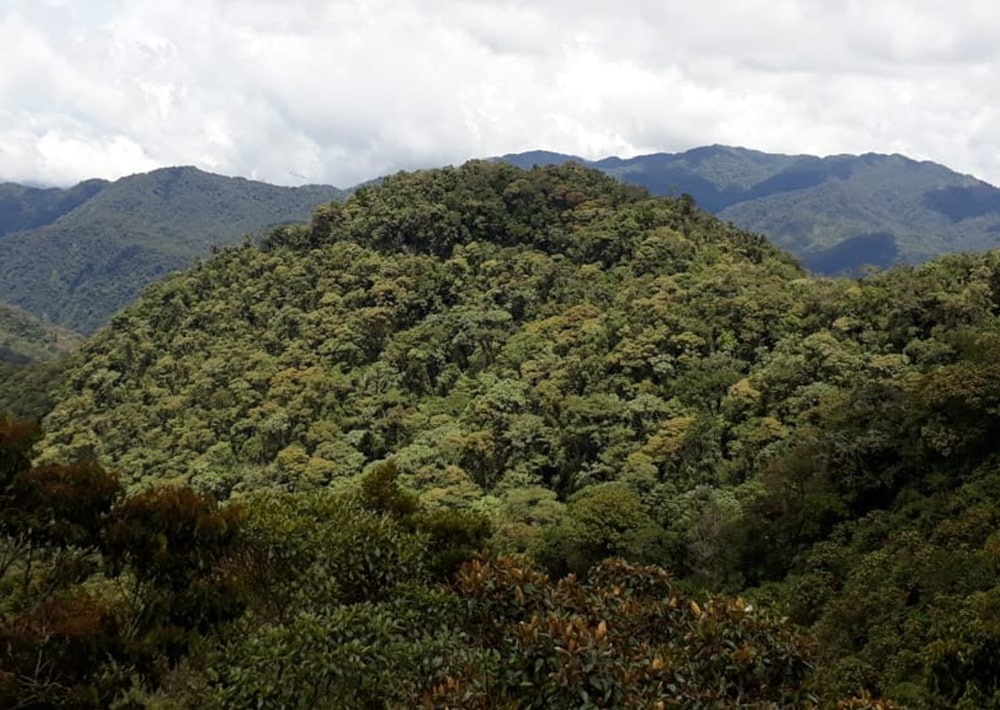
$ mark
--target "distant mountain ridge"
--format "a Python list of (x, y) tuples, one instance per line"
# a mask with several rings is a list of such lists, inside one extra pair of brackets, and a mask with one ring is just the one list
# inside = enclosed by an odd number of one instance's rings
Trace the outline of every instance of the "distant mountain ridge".
[(703, 208), (740, 227), (766, 234), (776, 245), (790, 251), (812, 270), (827, 275), (857, 270), (866, 265), (885, 267), (897, 262), (921, 262), (942, 254), (964, 251), (980, 251), (1000, 246), (1000, 189), (971, 176), (961, 175), (937, 163), (916, 161), (904, 156), (879, 154), (818, 156), (771, 154), (743, 148), (713, 145), (673, 154), (660, 153), (625, 159), (612, 157), (591, 162), (571, 155), (541, 151), (505, 155), (498, 159), (523, 167), (576, 161), (650, 190), (654, 194), (690, 194)]
[(10, 182), (0, 183), (0, 237), (9, 233), (33, 228), (51, 223), (93, 197), (110, 184), (107, 180), (89, 179), (69, 188), (44, 188), (28, 186)]
[(67, 190), (29, 188), (8, 183), (0, 188), (0, 299), (27, 311), (44, 320), (87, 333), (103, 325), (113, 313), (131, 302), (147, 285), (168, 272), (188, 267), (197, 257), (209, 254), (213, 247), (238, 243), (243, 237), (284, 223), (306, 221), (315, 206), (341, 197), (346, 193), (332, 186), (281, 187), (255, 181), (211, 174), (192, 167), (172, 167), (126, 177), (113, 182), (87, 181)]

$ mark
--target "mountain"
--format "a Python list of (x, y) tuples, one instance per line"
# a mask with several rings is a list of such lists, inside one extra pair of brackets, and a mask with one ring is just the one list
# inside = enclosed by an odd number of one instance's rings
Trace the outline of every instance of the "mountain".
[[(667, 394), (674, 376), (692, 367), (716, 396), (733, 373), (725, 357), (700, 366), (698, 353), (724, 340), (743, 358), (768, 337), (747, 321), (746, 343), (701, 327), (728, 297), (764, 299), (804, 273), (763, 238), (736, 230), (678, 200), (662, 200), (578, 165), (526, 173), (511, 166), (472, 163), (460, 168), (396, 176), (315, 211), (310, 225), (277, 227), (260, 243), (231, 247), (154, 285), (92, 338), (67, 369), (36, 467), (25, 461), (34, 429), (0, 417), (0, 539), (11, 552), (0, 574), (0, 636), (9, 677), (0, 686), (2, 706), (410, 707), (721, 707), (742, 704), (796, 706), (806, 702), (811, 640), (775, 615), (751, 610), (742, 600), (687, 594), (661, 568), (613, 561), (594, 567), (601, 550), (656, 562), (668, 541), (635, 493), (618, 480), (619, 456), (638, 448), (663, 424), (646, 467), (664, 464), (683, 478), (711, 473), (695, 460), (693, 408), (701, 385)], [(540, 522), (575, 521), (587, 537), (564, 558), (589, 577), (555, 582), (527, 559), (483, 555), (494, 511), (512, 510), (499, 538), (512, 550), (542, 539)], [(673, 443), (690, 450), (676, 466), (666, 461)], [(563, 558), (561, 530), (545, 559)], [(783, 300), (761, 308), (776, 315), (792, 305)], [(562, 649), (582, 654), (569, 666)], [(94, 456), (119, 471), (106, 474)]]
[(105, 323), (113, 313), (132, 301), (149, 283), (172, 271), (182, 269), (214, 248), (238, 242), (242, 237), (277, 225), (307, 219), (314, 206), (343, 196), (343, 192), (330, 186), (280, 187), (253, 181), (210, 174), (191, 167), (177, 167), (130, 176), (107, 184), (91, 180), (67, 191), (20, 189), (6, 184), (0, 195), (21, 195), (21, 199), (1, 202), (3, 223), (26, 228), (0, 236), (0, 298), (50, 322), (88, 334)]
[[(32, 505), (3, 517), (53, 539), (87, 540), (81, 523), (96, 519), (94, 537), (120, 565), (73, 566), (52, 582), (131, 563), (151, 606), (126, 629), (148, 628), (138, 658), (191, 651), (188, 661), (154, 664), (168, 676), (158, 688), (180, 708), (207, 696), (219, 707), (314, 705), (456, 706), (611, 707), (898, 707), (988, 707), (1000, 691), (1000, 563), (1000, 363), (1000, 251), (953, 255), (853, 279), (815, 278), (762, 236), (717, 219), (684, 197), (659, 197), (577, 164), (523, 170), (501, 162), (476, 161), (457, 168), (395, 175), (314, 211), (310, 224), (277, 227), (259, 242), (234, 246), (154, 284), (71, 357), (36, 449), (38, 468), (8, 490)], [(95, 460), (119, 472), (115, 481), (133, 493), (109, 518), (86, 515), (94, 486), (61, 485), (59, 462), (81, 461), (93, 481)], [(29, 681), (40, 656), (21, 634), (73, 616), (47, 605), (7, 634)], [(74, 600), (95, 622), (56, 627), (114, 630), (97, 622), (116, 598)], [(248, 533), (234, 557), (198, 546), (225, 542), (243, 514)], [(455, 574), (451, 565), (485, 546), (489, 552)], [(213, 498), (232, 500), (231, 517), (219, 522)], [(209, 629), (246, 609), (247, 615), (218, 632)], [(79, 683), (115, 675), (81, 671)]]
[(1000, 246), (1000, 189), (932, 162), (918, 162), (899, 155), (839, 155), (822, 158), (808, 155), (783, 155), (715, 145), (675, 154), (661, 153), (627, 159), (613, 158), (583, 162), (578, 157), (541, 151), (503, 156), (499, 159), (524, 167), (576, 161), (597, 168), (626, 182), (644, 186), (655, 194), (691, 194), (701, 207), (745, 229), (764, 233), (778, 246), (789, 251), (816, 273), (833, 274), (859, 270), (864, 265), (883, 267), (900, 262), (919, 263), (940, 255), (965, 251), (979, 251)]
[[(883, 155), (817, 157), (769, 154), (740, 148), (708, 146), (679, 153), (585, 161), (576, 156), (543, 151), (507, 155), (500, 159), (521, 167), (580, 162), (661, 195), (691, 194), (701, 207), (742, 228), (764, 234), (818, 274), (857, 272), (864, 265), (883, 267), (899, 262), (918, 263), (942, 254), (986, 249), (1000, 244), (1000, 190), (936, 164)], [(106, 323), (112, 314), (132, 301), (147, 284), (209, 252), (275, 225), (305, 220), (315, 205), (345, 197), (349, 192), (326, 186), (283, 188), (237, 178), (227, 178), (186, 167), (163, 169), (114, 181), (90, 180), (68, 189), (26, 187), (9, 183), (0, 185), (0, 298), (49, 322), (89, 334)]]

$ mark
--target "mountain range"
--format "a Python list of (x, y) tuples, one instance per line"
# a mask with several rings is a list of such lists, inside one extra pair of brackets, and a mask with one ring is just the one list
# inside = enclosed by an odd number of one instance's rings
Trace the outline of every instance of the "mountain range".
[(934, 162), (916, 161), (901, 155), (838, 155), (826, 157), (773, 154), (741, 148), (713, 145), (678, 153), (658, 153), (625, 159), (613, 157), (591, 162), (576, 156), (540, 151), (506, 155), (499, 159), (521, 167), (578, 162), (645, 188), (657, 195), (691, 194), (699, 206), (740, 227), (767, 235), (775, 245), (792, 253), (814, 272), (829, 275), (859, 271), (865, 264), (883, 268), (899, 262), (919, 263), (943, 254), (967, 251), (980, 251), (1000, 246), (1000, 189), (968, 175), (962, 175)]
[[(899, 262), (919, 263), (947, 253), (986, 250), (1000, 245), (1000, 189), (937, 164), (912, 160), (901, 155), (784, 155), (716, 145), (686, 151), (590, 161), (569, 154), (535, 151), (494, 158), (521, 167), (578, 162), (659, 195), (690, 195), (700, 207), (741, 228), (766, 235), (777, 246), (791, 253), (813, 272), (826, 275), (858, 273), (867, 265), (883, 268)], [(0, 299), (52, 324), (88, 334), (99, 328), (150, 284), (169, 272), (186, 268), (197, 258), (273, 226), (306, 220), (317, 205), (344, 198), (354, 190), (319, 185), (291, 188), (207, 173), (192, 167), (176, 167), (129, 176), (116, 181), (88, 180), (68, 189), (28, 187), (11, 183), (0, 184)]]

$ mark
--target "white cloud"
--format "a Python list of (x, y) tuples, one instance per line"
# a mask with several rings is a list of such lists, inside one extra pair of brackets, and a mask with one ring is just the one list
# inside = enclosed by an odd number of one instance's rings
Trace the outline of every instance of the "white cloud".
[(193, 164), (215, 171), (289, 184), (318, 180), (345, 186), (387, 172), (533, 148), (561, 150), (590, 157), (679, 150), (710, 143), (727, 143), (780, 152), (902, 152), (1000, 182), (1000, 18), (993, 2), (926, 0), (705, 0), (699, 3), (591, 0), (528, 2), (520, 0), (222, 0), (182, 3), (153, 0), (96, 0), (80, 3), (8, 0), (0, 6), (0, 41), (11, 61), (0, 72), (0, 177), (18, 180), (69, 182), (91, 176), (112, 177), (164, 165)]

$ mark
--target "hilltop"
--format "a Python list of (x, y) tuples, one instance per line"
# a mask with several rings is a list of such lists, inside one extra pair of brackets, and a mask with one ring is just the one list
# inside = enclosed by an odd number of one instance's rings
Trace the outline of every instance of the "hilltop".
[[(742, 358), (764, 334), (748, 323), (745, 345), (711, 323), (717, 305), (803, 276), (799, 268), (759, 236), (740, 232), (701, 213), (687, 200), (662, 200), (579, 166), (524, 172), (509, 166), (473, 162), (460, 168), (396, 176), (315, 211), (310, 224), (275, 228), (263, 241), (231, 248), (149, 287), (137, 303), (112, 319), (71, 361), (32, 467), (33, 426), (0, 418), (0, 520), (12, 563), (0, 571), (6, 617), (0, 624), (8, 669), (0, 688), (5, 703), (105, 707), (114, 704), (223, 707), (515, 707), (800, 704), (813, 647), (802, 632), (739, 599), (688, 595), (663, 568), (598, 559), (610, 555), (660, 562), (669, 543), (654, 514), (623, 481), (620, 457), (641, 446), (650, 452), (632, 466), (644, 481), (659, 464), (688, 481), (713, 477), (692, 448), (681, 468), (665, 458), (696, 420), (701, 392), (717, 396), (733, 373), (724, 357), (718, 377), (699, 364), (700, 354), (721, 347)], [(539, 568), (560, 560), (588, 576), (556, 582)], [(597, 540), (577, 540), (558, 525), (564, 519), (594, 530)], [(539, 560), (489, 554), (487, 543), (498, 552), (537, 551)], [(693, 366), (698, 384), (670, 385)], [(767, 659), (763, 673), (747, 659)]]
[(183, 269), (215, 248), (239, 242), (245, 235), (258, 233), (275, 225), (306, 220), (315, 205), (343, 196), (341, 191), (328, 186), (284, 188), (253, 181), (210, 174), (191, 167), (177, 167), (126, 177), (114, 182), (88, 181), (68, 190), (25, 188), (10, 184), (0, 185), (0, 222), (14, 230), (0, 236), (0, 292), (2, 300), (62, 327), (88, 333), (103, 325), (112, 314), (132, 301), (146, 285), (172, 271)]
[(587, 162), (575, 156), (538, 151), (504, 156), (500, 159), (522, 167), (577, 161), (661, 195), (691, 194), (702, 208), (745, 229), (766, 234), (777, 246), (786, 249), (817, 273), (832, 274), (856, 270), (865, 265), (885, 267), (898, 262), (919, 263), (941, 255), (965, 251), (981, 251), (1000, 246), (1000, 189), (969, 176), (961, 175), (935, 163), (915, 161), (900, 155), (839, 155), (822, 158), (808, 155), (785, 155), (717, 145), (697, 148), (681, 153), (659, 153), (627, 159), (613, 158)]
[[(772, 314), (793, 306), (778, 284), (805, 276), (791, 260), (760, 237), (725, 226), (683, 200), (665, 201), (578, 166), (525, 173), (515, 168), (473, 162), (463, 168), (395, 176), (316, 211), (311, 225), (279, 229), (260, 246), (234, 248), (156, 285), (89, 342), (69, 379), (77, 384), (48, 422), (55, 441), (88, 441), (114, 465), (137, 475), (208, 481), (248, 464), (266, 476), (288, 474), (282, 462), (303, 456), (319, 481), (360, 471), (368, 461), (432, 445), (426, 436), (448, 436), (455, 463), (485, 457), (469, 472), (489, 491), (509, 469), (527, 466), (523, 474), (572, 489), (582, 466), (611, 466), (591, 459), (599, 450), (564, 438), (552, 417), (563, 419), (534, 387), (556, 387), (580, 407), (583, 418), (621, 415), (644, 381), (667, 388), (646, 405), (681, 417), (705, 395), (719, 400), (726, 392), (681, 393), (668, 384), (725, 341), (727, 350), (749, 355), (759, 343), (779, 337), (759, 323), (716, 323), (709, 317), (735, 301), (759, 299)], [(506, 442), (510, 425), (549, 450), (554, 458), (539, 471), (530, 450), (507, 460), (521, 446)], [(498, 420), (466, 405), (498, 398)], [(717, 361), (724, 381), (740, 369), (725, 359)], [(501, 415), (512, 406), (526, 417), (518, 426)], [(653, 322), (661, 297), (669, 324)], [(640, 446), (639, 431), (628, 434), (629, 446)], [(155, 384), (158, 395), (149, 399), (142, 391)]]

